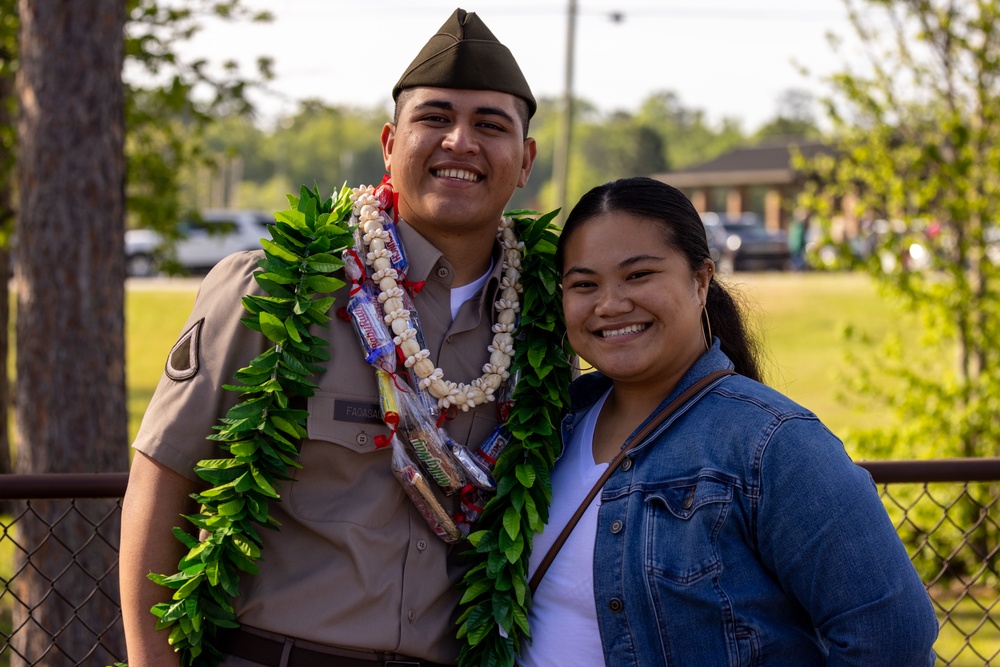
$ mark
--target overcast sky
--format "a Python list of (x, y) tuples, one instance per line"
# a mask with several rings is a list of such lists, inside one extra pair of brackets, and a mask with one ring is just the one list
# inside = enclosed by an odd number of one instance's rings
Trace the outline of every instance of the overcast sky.
[[(578, 0), (573, 86), (575, 94), (596, 104), (602, 110), (635, 109), (648, 94), (669, 89), (678, 93), (685, 106), (704, 110), (713, 123), (724, 117), (738, 117), (748, 131), (775, 115), (781, 93), (792, 88), (823, 92), (822, 77), (840, 69), (846, 55), (834, 52), (824, 35), (829, 31), (846, 37), (850, 32), (842, 0), (625, 0), (618, 2)], [(457, 6), (478, 13), (498, 38), (513, 50), (536, 97), (557, 97), (564, 93), (568, 0), (483, 0), (459, 5), (453, 0), (246, 0), (247, 6), (269, 9), (277, 19), (267, 26), (213, 22), (184, 51), (189, 55), (204, 56), (216, 61), (230, 58), (251, 65), (260, 54), (275, 59), (277, 96), (257, 98), (266, 120), (294, 110), (296, 101), (311, 96), (335, 103), (370, 106), (388, 102), (392, 86), (418, 51)], [(795, 63), (806, 67), (810, 74), (803, 77)]]

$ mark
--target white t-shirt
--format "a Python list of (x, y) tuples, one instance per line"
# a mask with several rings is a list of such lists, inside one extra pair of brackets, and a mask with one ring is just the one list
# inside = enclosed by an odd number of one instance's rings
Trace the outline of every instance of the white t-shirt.
[(450, 297), (452, 319), (455, 319), (463, 303), (477, 294), (485, 284), (493, 271), (494, 264), (491, 260), (490, 269), (474, 282), (451, 289)]
[[(600, 497), (598, 493), (566, 541), (540, 583), (528, 616), (533, 642), (523, 644), (519, 664), (525, 667), (575, 667), (604, 666), (603, 649), (598, 627), (593, 581), (593, 562)], [(608, 465), (607, 463), (595, 464), (593, 456), (593, 436), (597, 418), (609, 393), (605, 394), (588, 412), (575, 430), (551, 477), (553, 492), (549, 523), (541, 534), (535, 537), (529, 564), (529, 580), (555, 540)]]

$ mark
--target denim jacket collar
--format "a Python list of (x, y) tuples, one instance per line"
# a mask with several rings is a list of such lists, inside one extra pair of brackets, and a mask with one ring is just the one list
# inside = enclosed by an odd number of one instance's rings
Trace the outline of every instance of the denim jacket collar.
[[(631, 438), (678, 396), (701, 379), (715, 371), (734, 368), (732, 361), (721, 351), (720, 342), (717, 337), (713, 339), (713, 347), (702, 355), (692, 366), (677, 384), (658, 406), (630, 435)], [(567, 433), (572, 431), (587, 409), (593, 406), (604, 393), (611, 387), (612, 381), (598, 371), (582, 375), (570, 385), (571, 408), (563, 423)]]

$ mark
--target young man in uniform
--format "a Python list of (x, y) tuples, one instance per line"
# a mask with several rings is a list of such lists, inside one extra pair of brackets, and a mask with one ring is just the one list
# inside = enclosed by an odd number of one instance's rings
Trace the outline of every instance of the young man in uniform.
[[(456, 584), (462, 575), (451, 548), (434, 534), (390, 471), (390, 451), (375, 448), (375, 436), (387, 432), (379, 420), (376, 380), (350, 324), (335, 318), (322, 335), (331, 340), (331, 358), (308, 405), (308, 437), (301, 442), (300, 467), (269, 511), (281, 524), (280, 532), (264, 530), (260, 574), (245, 579), (235, 605), (241, 628), (225, 637), (226, 666), (307, 664), (364, 666), (403, 660), (426, 665), (454, 663), (460, 647), (455, 639)], [(515, 188), (525, 186), (537, 151), (526, 129), (536, 103), (513, 57), (475, 14), (457, 10), (415, 59), (393, 90), (397, 114), (382, 132), (385, 165), (397, 194), (401, 236), (409, 264), (408, 281), (426, 283), (414, 298), (431, 360), (454, 382), (471, 382), (488, 359), (494, 303), (502, 271), (496, 227)], [(131, 667), (179, 664), (149, 609), (170, 593), (146, 579), (148, 572), (172, 574), (186, 549), (170, 534), (182, 514), (197, 511), (188, 495), (205, 486), (192, 471), (197, 460), (220, 456), (207, 435), (238, 397), (219, 388), (266, 347), (266, 340), (240, 323), (242, 295), (261, 292), (252, 279), (260, 252), (231, 255), (206, 277), (185, 330), (171, 354), (134, 445), (136, 451), (124, 506), (120, 565), (122, 606)], [(498, 421), (494, 402), (457, 415), (446, 427), (455, 440), (475, 446), (489, 434)], [(347, 290), (339, 291), (335, 307), (347, 304)]]

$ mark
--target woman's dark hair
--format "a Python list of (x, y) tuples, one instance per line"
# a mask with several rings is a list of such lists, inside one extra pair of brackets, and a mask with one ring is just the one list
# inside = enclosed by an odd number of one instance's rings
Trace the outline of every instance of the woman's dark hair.
[[(555, 258), (558, 269), (562, 275), (566, 244), (573, 233), (589, 220), (603, 214), (624, 213), (658, 222), (662, 226), (664, 242), (685, 256), (692, 271), (699, 270), (710, 256), (705, 228), (700, 216), (688, 198), (676, 188), (654, 179), (643, 177), (631, 177), (608, 182), (592, 189), (584, 195), (568, 215), (559, 239)], [(710, 279), (706, 305), (712, 334), (720, 339), (722, 351), (732, 360), (738, 373), (762, 382), (759, 341), (745, 322), (744, 308), (731, 291), (721, 284), (714, 274)]]

